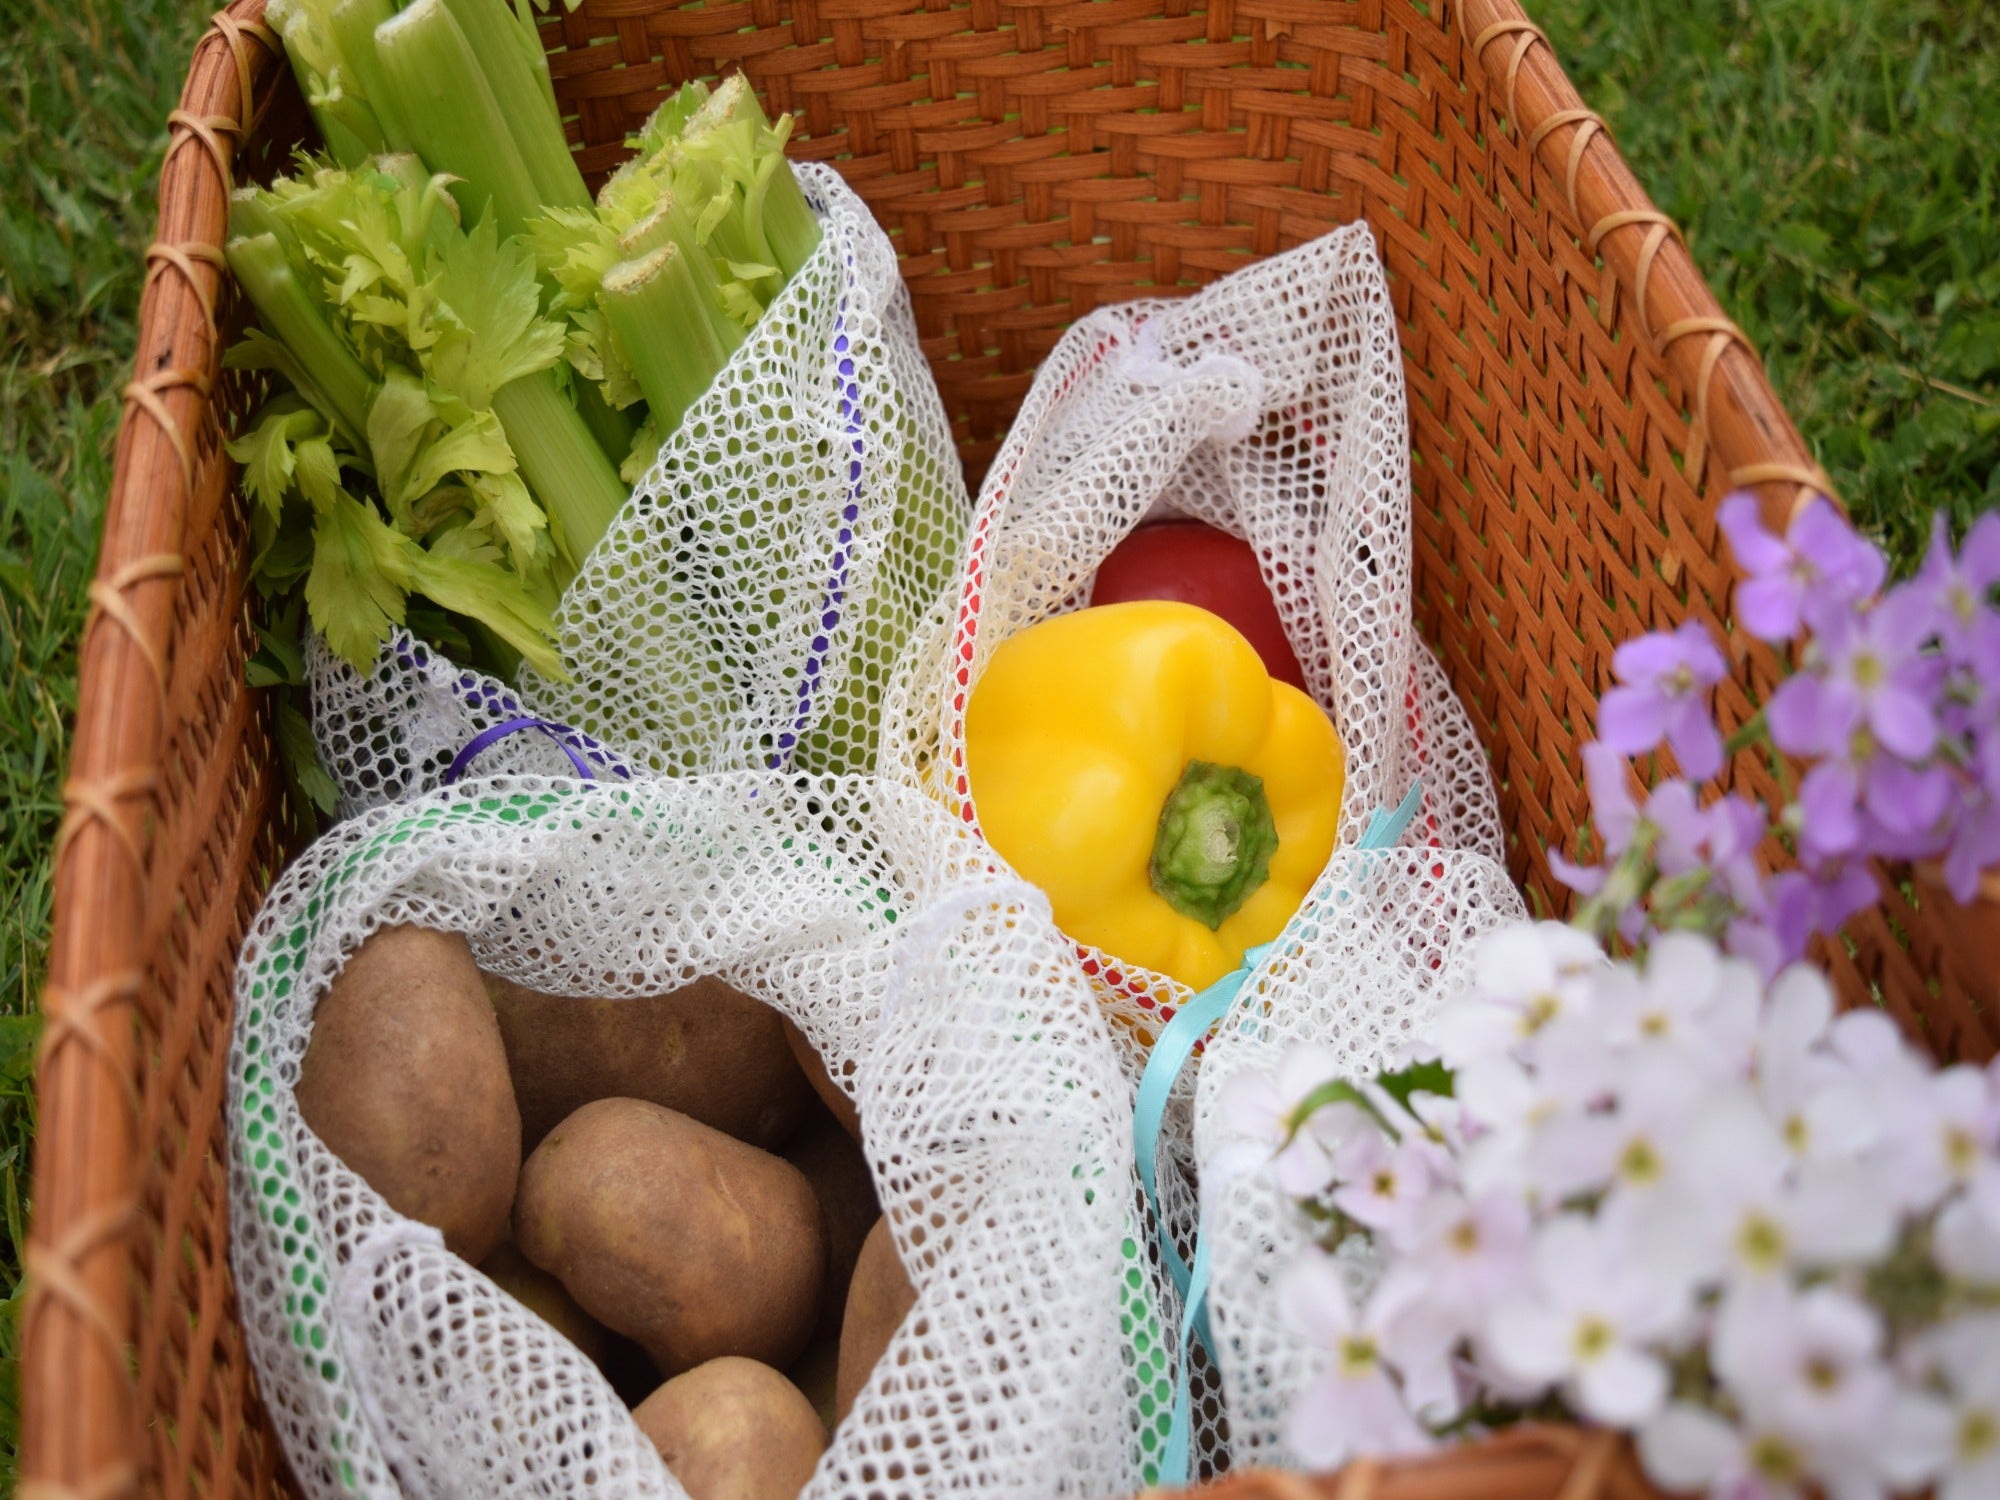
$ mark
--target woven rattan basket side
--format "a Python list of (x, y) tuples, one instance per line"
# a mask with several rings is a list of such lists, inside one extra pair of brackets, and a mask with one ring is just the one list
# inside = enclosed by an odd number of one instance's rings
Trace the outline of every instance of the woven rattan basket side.
[[(1729, 486), (1754, 485), (1775, 520), (1820, 480), (1748, 348), (1513, 0), (880, 0), (745, 0), (683, 9), (666, 0), (591, 0), (544, 23), (557, 85), (587, 172), (603, 174), (665, 86), (738, 68), (801, 123), (798, 155), (836, 161), (897, 240), (927, 349), (975, 483), (1042, 357), (1069, 321), (1103, 301), (1181, 289), (1360, 217), (1377, 232), (1402, 325), (1415, 452), (1420, 618), (1494, 754), (1517, 878), (1559, 907), (1540, 852), (1584, 815), (1575, 757), (1619, 638), (1691, 614), (1719, 617), (1730, 582), (1711, 510)], [(243, 1353), (228, 1276), (221, 1126), (233, 951), (284, 853), (270, 739), (257, 699), (242, 686), (244, 526), (220, 436), (253, 395), (217, 372), (232, 303), (219, 271), (227, 185), (299, 139), (298, 102), (253, 0), (236, 0), (197, 52), (162, 176), (161, 213), (82, 670), (69, 814), (60, 837), (24, 1356), (26, 1497), (269, 1493), (285, 1487)], [(1987, 1056), (2000, 929), (1932, 899), (1920, 878), (1891, 881), (1886, 912), (1829, 959), (1851, 999), (1877, 992), (1944, 1053)], [(1330, 1492), (1356, 1500), (1585, 1500), (1643, 1495), (1625, 1449), (1560, 1432), (1511, 1438), (1423, 1466), (1356, 1467)], [(1773, 664), (1748, 656), (1727, 708), (1739, 715)], [(1241, 1496), (1313, 1493), (1259, 1478)]]

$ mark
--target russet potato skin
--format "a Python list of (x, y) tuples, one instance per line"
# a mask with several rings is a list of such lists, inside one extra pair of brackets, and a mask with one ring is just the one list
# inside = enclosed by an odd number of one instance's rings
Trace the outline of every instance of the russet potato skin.
[(784, 1153), (785, 1159), (800, 1170), (810, 1182), (821, 1209), (827, 1239), (827, 1261), (815, 1337), (838, 1339), (847, 1291), (863, 1241), (880, 1214), (871, 1173), (861, 1148), (828, 1111), (816, 1108), (800, 1134)]
[(791, 1137), (811, 1106), (812, 1090), (789, 1050), (778, 1012), (711, 976), (664, 994), (630, 1000), (547, 995), (488, 973), (483, 979), (499, 1021), (522, 1118), (524, 1148), (531, 1151), (555, 1125), (586, 1103), (614, 1096), (650, 1100), (763, 1149), (775, 1149)]
[(301, 1116), (332, 1152), (373, 1187), (397, 1212), (439, 1229), (449, 1250), (477, 1264), (504, 1238), (521, 1160), (521, 1123), (497, 1021), (464, 936), (407, 925), (378, 930), (353, 953), (318, 1005), (295, 1093)]
[(836, 1385), (836, 1421), (845, 1421), (858, 1395), (916, 1301), (916, 1294), (902, 1265), (885, 1216), (877, 1221), (863, 1242), (849, 1289), (842, 1327)]
[(552, 1130), (523, 1166), (514, 1219), (515, 1241), (529, 1261), (557, 1276), (586, 1312), (611, 1329), (636, 1340), (669, 1378), (720, 1356), (739, 1355), (781, 1368), (798, 1358), (813, 1332), (825, 1269), (826, 1244), (819, 1206), (804, 1175), (783, 1160), (649, 1101), (618, 1098), (587, 1103)]
[(749, 1359), (726, 1357), (709, 1361), (668, 1381), (636, 1408), (633, 1417), (692, 1500), (793, 1500), (809, 1479), (828, 1442), (828, 1433), (807, 1399), (777, 1371)]
[(858, 1143), (862, 1138), (857, 1106), (838, 1084), (834, 1082), (820, 1056), (801, 1030), (788, 1018), (782, 1022), (783, 1035), (810, 1086), (850, 1136)]

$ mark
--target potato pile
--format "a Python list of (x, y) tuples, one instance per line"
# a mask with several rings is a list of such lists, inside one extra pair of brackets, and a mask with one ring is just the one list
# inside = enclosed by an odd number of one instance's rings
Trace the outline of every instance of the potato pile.
[(647, 1000), (592, 1000), (543, 995), (479, 970), (462, 935), (405, 925), (376, 932), (351, 957), (320, 1003), (295, 1094), (307, 1125), (397, 1211), (438, 1228), (451, 1249), (557, 1330), (606, 1374), (693, 1500), (788, 1500), (798, 1492), (915, 1299), (874, 1196), (853, 1109), (799, 1032), (766, 1006), (711, 978)]

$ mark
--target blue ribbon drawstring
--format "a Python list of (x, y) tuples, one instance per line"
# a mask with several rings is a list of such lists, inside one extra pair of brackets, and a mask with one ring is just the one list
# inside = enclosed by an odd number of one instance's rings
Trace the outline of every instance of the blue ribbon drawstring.
[(457, 753), (443, 774), (440, 784), (448, 786), (457, 782), (477, 756), (499, 740), (513, 733), (532, 730), (543, 733), (563, 750), (581, 778), (588, 780), (596, 780), (592, 767), (566, 737), (574, 732), (567, 728), (533, 716), (516, 716), (476, 733)]
[[(1183, 1301), (1173, 1411), (1158, 1483), (1162, 1485), (1184, 1484), (1190, 1475), (1191, 1399), (1188, 1369), (1190, 1339), (1197, 1336), (1210, 1352), (1216, 1347), (1205, 1308), (1209, 1276), (1208, 1236), (1198, 1233), (1192, 1265), (1182, 1257), (1166, 1225), (1157, 1189), (1157, 1155), (1165, 1110), (1180, 1075), (1196, 1047), (1227, 1012), (1245, 984), (1284, 938), (1282, 930), (1277, 939), (1246, 951), (1241, 965), (1208, 987), (1180, 1009), (1158, 1034), (1143, 1072), (1135, 1104), (1135, 1153), (1146, 1197), (1154, 1218), (1161, 1258)], [(1385, 850), (1397, 844), (1423, 804), (1423, 782), (1418, 777), (1393, 812), (1377, 808), (1356, 847), (1361, 850)], [(1372, 873), (1373, 861), (1364, 862), (1363, 877)]]

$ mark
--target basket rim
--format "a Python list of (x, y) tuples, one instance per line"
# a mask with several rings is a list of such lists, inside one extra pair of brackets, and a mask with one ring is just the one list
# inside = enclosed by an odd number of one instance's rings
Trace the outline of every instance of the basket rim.
[[(161, 170), (157, 240), (147, 251), (134, 380), (127, 386), (90, 613), (79, 635), (77, 712), (63, 819), (55, 840), (54, 910), (37, 1077), (40, 1113), (22, 1328), (22, 1496), (124, 1496), (140, 1487), (144, 1427), (131, 1366), (133, 1235), (142, 1207), (136, 1097), (143, 1066), (133, 1022), (146, 975), (147, 850), (169, 729), (165, 716), (183, 557), (213, 516), (216, 499), (196, 491), (197, 454), (218, 440), (211, 399), (221, 354), (214, 315), (224, 286), (222, 251), (236, 152), (255, 132), (283, 67), (278, 40), (263, 23), (264, 0), (232, 0), (195, 47)], [(1781, 527), (1810, 496), (1833, 493), (1771, 388), (1749, 341), (1723, 313), (1677, 229), (1647, 198), (1600, 117), (1582, 104), (1545, 35), (1513, 0), (1445, 0), (1470, 59), (1536, 161), (1561, 182), (1570, 231), (1605, 267), (1598, 315), (1608, 330), (1618, 324), (1617, 298), (1631, 298), (1641, 330), (1694, 405), (1685, 464), (1698, 491), (1713, 456), (1731, 487), (1755, 490), (1768, 521)], [(1681, 544), (1708, 554), (1719, 544), (1713, 524)]]

